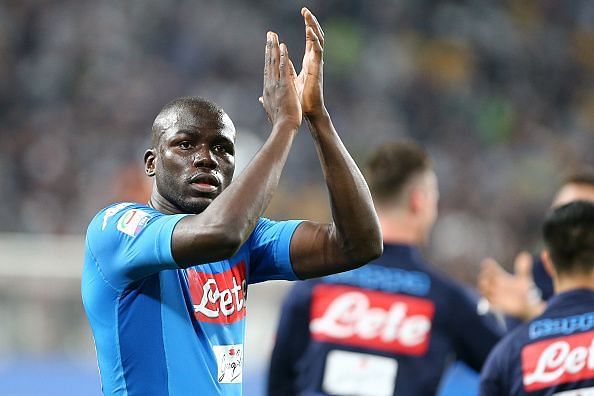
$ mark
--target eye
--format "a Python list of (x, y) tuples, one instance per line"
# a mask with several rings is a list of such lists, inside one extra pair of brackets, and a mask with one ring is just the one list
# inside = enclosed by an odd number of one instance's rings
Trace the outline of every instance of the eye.
[(183, 141), (179, 143), (179, 147), (182, 149), (186, 150), (191, 148), (192, 146), (190, 142), (188, 141)]
[(218, 153), (234, 155), (233, 149), (231, 146), (223, 144), (218, 144), (213, 147), (213, 150)]

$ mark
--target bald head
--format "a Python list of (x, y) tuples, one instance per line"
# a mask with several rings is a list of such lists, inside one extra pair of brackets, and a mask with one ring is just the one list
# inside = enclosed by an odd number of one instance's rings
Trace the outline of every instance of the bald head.
[(153, 123), (152, 128), (152, 141), (153, 147), (157, 147), (162, 134), (169, 129), (183, 125), (192, 125), (196, 127), (217, 129), (221, 129), (228, 125), (233, 125), (229, 117), (220, 106), (213, 102), (200, 97), (183, 97), (174, 100), (165, 105), (160, 111)]

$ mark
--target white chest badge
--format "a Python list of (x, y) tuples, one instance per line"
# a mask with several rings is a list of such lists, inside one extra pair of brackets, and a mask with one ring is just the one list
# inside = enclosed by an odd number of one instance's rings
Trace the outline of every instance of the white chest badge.
[(223, 345), (213, 346), (213, 351), (215, 355), (217, 363), (217, 378), (219, 383), (242, 383), (243, 348), (243, 344), (235, 344), (233, 345)]

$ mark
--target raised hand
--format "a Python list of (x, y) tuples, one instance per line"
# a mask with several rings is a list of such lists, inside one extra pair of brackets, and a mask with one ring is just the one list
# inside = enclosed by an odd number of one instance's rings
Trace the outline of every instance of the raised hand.
[(305, 24), (305, 34), (306, 40), (305, 51), (302, 63), (302, 68), (296, 80), (296, 87), (300, 102), (302, 107), (303, 115), (309, 118), (324, 114), (326, 111), (324, 104), (323, 93), (323, 61), (324, 33), (315, 16), (305, 6), (301, 11)]
[(302, 111), (295, 85), (297, 76), (292, 63), (289, 58), (287, 46), (283, 43), (279, 44), (277, 33), (272, 32), (268, 32), (265, 53), (264, 82), (263, 87), (263, 94), (261, 98), (262, 103), (270, 121), (275, 125), (278, 123), (288, 123), (296, 128), (300, 126), (302, 118)]
[(528, 320), (541, 313), (544, 305), (533, 282), (532, 272), (533, 258), (528, 252), (522, 252), (517, 255), (514, 264), (514, 274), (511, 274), (504, 270), (494, 259), (490, 258), (484, 259), (481, 265), (481, 271), (478, 278), (478, 286), (479, 290), (489, 301), (492, 307), (501, 312), (507, 315), (513, 316), (523, 320)]

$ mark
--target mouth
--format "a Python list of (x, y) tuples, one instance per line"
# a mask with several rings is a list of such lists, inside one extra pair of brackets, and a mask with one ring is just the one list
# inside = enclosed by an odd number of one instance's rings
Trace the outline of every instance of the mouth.
[(189, 181), (191, 186), (196, 190), (203, 193), (212, 193), (218, 190), (221, 184), (218, 178), (212, 174), (206, 173), (201, 173), (195, 175), (191, 177)]

